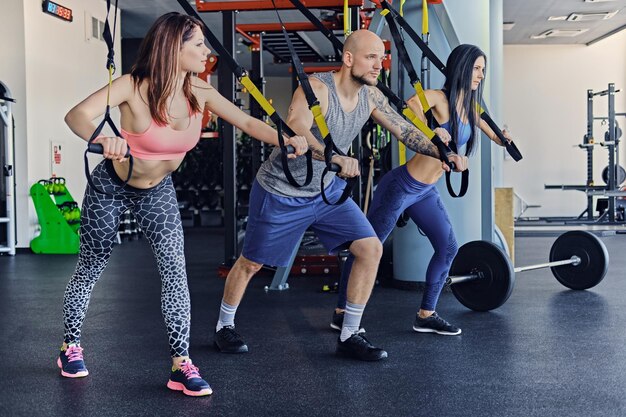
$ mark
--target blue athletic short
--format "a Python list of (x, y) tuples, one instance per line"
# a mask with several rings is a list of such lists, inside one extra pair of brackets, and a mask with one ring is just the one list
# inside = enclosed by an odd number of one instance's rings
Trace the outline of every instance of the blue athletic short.
[[(309, 226), (315, 233), (331, 255), (346, 247), (348, 243), (360, 239), (377, 236), (369, 222), (354, 201), (350, 199), (339, 205), (327, 205), (320, 195), (313, 197), (285, 197), (267, 192), (255, 179), (250, 196), (249, 215), (242, 254), (246, 258), (256, 263), (275, 266), (288, 266), (293, 249)], [(341, 194), (346, 182), (340, 179), (334, 179), (326, 189), (326, 195), (330, 201), (336, 201)]]

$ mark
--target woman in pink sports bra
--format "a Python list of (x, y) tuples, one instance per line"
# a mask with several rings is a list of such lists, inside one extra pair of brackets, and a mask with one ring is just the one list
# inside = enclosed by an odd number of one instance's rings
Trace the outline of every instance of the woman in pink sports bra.
[[(191, 396), (209, 395), (213, 392), (189, 357), (190, 304), (183, 247), (183, 232), (175, 193), (170, 174), (178, 168), (186, 153), (196, 145), (200, 136), (203, 109), (208, 108), (224, 120), (263, 142), (278, 145), (277, 132), (265, 123), (249, 116), (223, 97), (212, 86), (193, 75), (203, 71), (210, 50), (206, 48), (200, 20), (177, 13), (167, 13), (156, 20), (143, 41), (135, 64), (130, 74), (121, 76), (112, 83), (109, 100), (111, 107), (118, 106), (121, 113), (122, 138), (100, 136), (94, 141), (102, 144), (104, 160), (92, 171), (92, 180), (101, 193), (88, 185), (83, 199), (78, 263), (65, 292), (63, 312), (65, 332), (64, 339), (57, 362), (63, 376), (73, 378), (87, 376), (80, 340), (82, 326), (93, 287), (106, 266), (117, 234), (121, 214), (129, 208), (133, 211), (155, 254), (162, 282), (161, 304), (167, 330), (173, 365), (167, 387)], [(107, 87), (92, 94), (68, 112), (64, 120), (74, 133), (87, 141), (96, 128), (92, 121), (104, 113), (107, 100)], [(308, 149), (307, 140), (299, 135), (284, 140), (295, 148), (294, 158), (304, 154)], [(129, 146), (134, 159), (132, 175), (126, 186), (121, 178), (128, 178), (129, 164), (125, 156)], [(119, 335), (119, 343), (123, 343), (123, 335)]]

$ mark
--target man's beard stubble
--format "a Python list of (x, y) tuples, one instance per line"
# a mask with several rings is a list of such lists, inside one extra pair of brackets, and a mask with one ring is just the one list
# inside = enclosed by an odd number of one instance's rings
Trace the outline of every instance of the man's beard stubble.
[(378, 82), (372, 82), (365, 79), (365, 75), (355, 75), (352, 68), (351, 68), (350, 73), (352, 80), (361, 85), (375, 86)]

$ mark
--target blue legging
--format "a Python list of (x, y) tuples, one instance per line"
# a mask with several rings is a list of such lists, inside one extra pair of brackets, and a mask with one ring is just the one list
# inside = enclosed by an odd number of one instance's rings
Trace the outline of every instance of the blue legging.
[[(452, 262), (458, 251), (458, 245), (446, 210), (434, 184), (424, 184), (414, 179), (409, 173), (406, 166), (400, 166), (385, 175), (378, 185), (369, 211), (367, 216), (380, 240), (384, 242), (393, 229), (399, 217), (405, 210), (418, 227), (426, 234), (434, 249), (434, 254), (429, 263), (426, 273), (426, 283), (421, 305), (421, 309), (434, 311), (440, 294), (448, 274)], [(353, 262), (355, 256), (349, 255), (344, 267), (339, 287), (339, 297), (337, 308), (345, 309), (347, 294), (347, 285)]]

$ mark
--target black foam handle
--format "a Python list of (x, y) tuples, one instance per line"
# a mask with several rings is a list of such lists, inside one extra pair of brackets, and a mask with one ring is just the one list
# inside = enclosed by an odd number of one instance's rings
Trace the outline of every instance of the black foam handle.
[(285, 150), (286, 148), (287, 154), (295, 154), (295, 148), (291, 145), (286, 145)]
[(340, 173), (341, 171), (341, 166), (335, 163), (331, 163), (330, 166), (329, 171), (331, 172)]
[[(102, 144), (98, 143), (94, 143), (92, 142), (88, 144), (88, 152), (98, 154), (103, 154), (103, 148)], [(129, 157), (130, 155), (130, 149), (127, 149), (126, 155), (124, 156)]]

